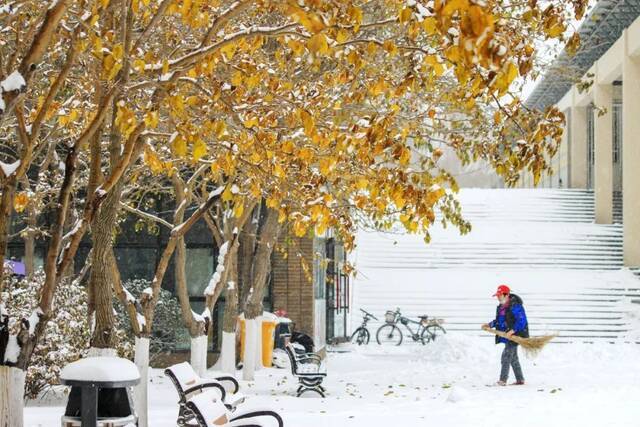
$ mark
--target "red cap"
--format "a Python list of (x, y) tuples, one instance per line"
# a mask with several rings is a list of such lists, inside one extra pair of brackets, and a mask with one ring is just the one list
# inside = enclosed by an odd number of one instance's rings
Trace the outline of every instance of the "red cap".
[(494, 297), (500, 295), (510, 294), (510, 288), (506, 285), (499, 285), (497, 289), (495, 294), (493, 295)]

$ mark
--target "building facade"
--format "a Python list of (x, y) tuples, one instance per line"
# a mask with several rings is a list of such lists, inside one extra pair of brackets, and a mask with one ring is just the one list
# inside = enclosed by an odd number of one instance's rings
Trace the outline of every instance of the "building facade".
[[(595, 222), (601, 224), (622, 223), (624, 244), (624, 264), (629, 267), (640, 267), (640, 145), (640, 12), (640, 0), (600, 0), (580, 26), (581, 48), (573, 57), (565, 52), (561, 53), (548, 73), (538, 84), (527, 100), (527, 106), (540, 109), (554, 105), (565, 114), (566, 123), (563, 141), (558, 153), (552, 160), (553, 174), (542, 177), (540, 186), (550, 188), (567, 188), (593, 190), (595, 205)], [(520, 187), (533, 187), (532, 176), (526, 176), (519, 182)], [(563, 69), (569, 72), (558, 74)]]

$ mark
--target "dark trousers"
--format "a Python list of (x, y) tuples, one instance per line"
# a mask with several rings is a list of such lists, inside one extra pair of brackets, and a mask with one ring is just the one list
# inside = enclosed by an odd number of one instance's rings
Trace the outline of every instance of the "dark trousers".
[(506, 382), (508, 378), (510, 369), (511, 367), (513, 370), (517, 381), (524, 381), (524, 379), (521, 366), (520, 365), (517, 352), (518, 345), (510, 343), (506, 343), (501, 358), (501, 367), (500, 380)]

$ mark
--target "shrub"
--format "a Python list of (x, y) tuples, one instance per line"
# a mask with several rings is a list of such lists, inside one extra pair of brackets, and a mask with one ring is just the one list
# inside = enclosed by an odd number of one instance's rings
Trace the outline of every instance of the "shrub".
[[(180, 305), (178, 301), (171, 292), (161, 289), (158, 302), (155, 311), (153, 324), (152, 337), (150, 341), (150, 362), (163, 353), (174, 351), (179, 342), (183, 339), (185, 328), (182, 321)], [(129, 318), (122, 304), (117, 304), (116, 309), (118, 321), (118, 327), (126, 332), (127, 336), (133, 341), (134, 337)], [(142, 294), (145, 289), (150, 287), (150, 281), (143, 279), (132, 279), (123, 283), (124, 287), (133, 295), (137, 296)]]
[[(35, 349), (26, 375), (25, 396), (29, 398), (35, 398), (49, 386), (59, 384), (59, 373), (64, 366), (84, 356), (88, 349), (90, 341), (90, 332), (87, 316), (87, 294), (83, 285), (71, 280), (63, 280), (57, 288), (54, 296), (53, 317), (48, 323), (44, 333)], [(31, 280), (14, 276), (7, 278), (1, 299), (8, 311), (12, 322), (9, 326), (13, 333), (17, 332), (17, 321), (23, 317), (29, 317), (37, 307), (39, 292), (45, 280), (44, 271), (38, 270)], [(131, 340), (127, 339), (126, 332), (118, 328), (116, 332), (118, 345), (118, 354), (123, 357), (130, 357), (133, 350)]]

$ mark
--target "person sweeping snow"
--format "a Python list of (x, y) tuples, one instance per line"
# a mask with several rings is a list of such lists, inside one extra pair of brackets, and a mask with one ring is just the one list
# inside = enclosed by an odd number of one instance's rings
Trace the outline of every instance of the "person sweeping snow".
[(505, 386), (509, 375), (510, 368), (513, 369), (516, 379), (515, 385), (524, 385), (525, 381), (519, 361), (518, 354), (518, 343), (508, 338), (515, 336), (525, 338), (529, 338), (528, 323), (522, 300), (518, 295), (512, 294), (509, 287), (505, 285), (499, 285), (494, 296), (498, 298), (499, 304), (496, 309), (496, 315), (494, 320), (487, 324), (482, 325), (482, 330), (490, 330), (494, 328), (498, 331), (506, 332), (506, 336), (502, 336), (496, 335), (495, 340), (496, 344), (504, 343), (505, 345), (501, 358), (501, 367), (500, 378), (496, 385)]

